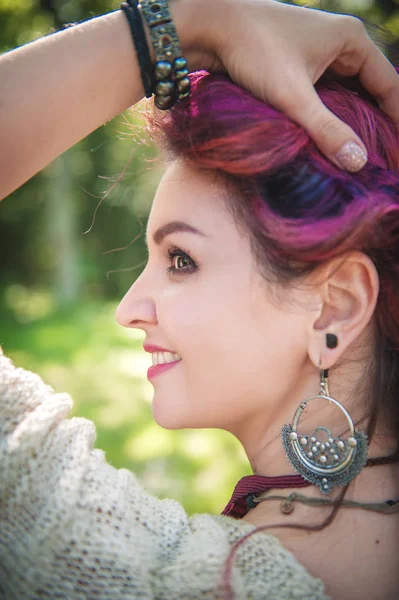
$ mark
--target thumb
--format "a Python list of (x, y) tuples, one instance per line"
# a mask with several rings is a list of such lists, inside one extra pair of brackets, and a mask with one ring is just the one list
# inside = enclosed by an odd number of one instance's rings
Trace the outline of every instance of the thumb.
[(323, 104), (313, 86), (310, 86), (307, 91), (306, 98), (302, 97), (302, 101), (298, 102), (298, 94), (297, 92), (295, 106), (291, 103), (283, 108), (287, 115), (303, 127), (310, 135), (321, 152), (331, 160), (337, 167), (350, 172), (358, 172), (367, 162), (367, 150), (363, 143), (351, 127), (342, 121)]

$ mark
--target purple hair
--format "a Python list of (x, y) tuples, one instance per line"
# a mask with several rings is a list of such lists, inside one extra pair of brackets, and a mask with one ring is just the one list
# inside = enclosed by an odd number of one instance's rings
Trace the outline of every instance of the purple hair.
[[(353, 250), (362, 251), (373, 260), (379, 275), (380, 291), (374, 315), (375, 327), (372, 381), (367, 391), (366, 406), (368, 420), (367, 433), (371, 440), (380, 412), (388, 419), (399, 439), (399, 128), (378, 106), (372, 97), (354, 80), (349, 79), (343, 83), (326, 76), (322, 77), (315, 86), (319, 96), (328, 109), (349, 125), (363, 141), (368, 151), (368, 163), (357, 174), (340, 170), (321, 153), (307, 132), (284, 114), (255, 98), (223, 76), (199, 72), (191, 76), (192, 92), (189, 100), (176, 104), (172, 110), (161, 114), (157, 111), (152, 119), (152, 132), (171, 158), (183, 158), (196, 168), (213, 170), (222, 176), (233, 193), (227, 194), (229, 206), (238, 222), (245, 225), (250, 234), (253, 252), (262, 273), (269, 282), (272, 277), (278, 284), (285, 286), (310, 273), (323, 262)], [(241, 540), (229, 556), (225, 578), (226, 587), (233, 556)], [(327, 525), (335, 515), (336, 509), (323, 525)], [(399, 451), (394, 458), (399, 459)]]
[(328, 109), (353, 128), (367, 147), (369, 159), (365, 167), (356, 173), (344, 172), (333, 165), (319, 150), (306, 131), (284, 114), (257, 99), (222, 75), (211, 75), (203, 71), (191, 75), (192, 89), (190, 100), (176, 104), (172, 110), (161, 115), (157, 112), (151, 127), (170, 157), (183, 158), (197, 168), (218, 171), (239, 193), (239, 198), (232, 198), (234, 213), (248, 225), (253, 235), (255, 251), (265, 275), (272, 272), (280, 283), (288, 283), (296, 278), (309, 273), (322, 262), (352, 250), (361, 250), (373, 259), (378, 270), (381, 289), (376, 314), (382, 332), (395, 350), (399, 351), (399, 128), (377, 105), (362, 87), (352, 83), (352, 89), (324, 76), (315, 86), (319, 96)]

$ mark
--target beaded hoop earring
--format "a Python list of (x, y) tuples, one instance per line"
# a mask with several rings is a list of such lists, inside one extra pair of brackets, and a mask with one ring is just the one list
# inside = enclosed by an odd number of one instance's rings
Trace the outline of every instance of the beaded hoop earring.
[[(328, 369), (322, 369), (320, 373), (320, 393), (301, 402), (294, 415), (292, 425), (285, 425), (282, 430), (282, 439), (286, 455), (293, 468), (308, 481), (318, 486), (322, 494), (328, 494), (333, 486), (345, 486), (358, 475), (367, 462), (368, 447), (366, 434), (355, 429), (351, 416), (345, 408), (335, 399), (329, 395), (328, 382)], [(316, 428), (310, 436), (302, 435), (298, 429), (299, 421), (309, 402), (316, 399), (327, 400), (339, 408), (346, 418), (349, 426), (350, 434), (349, 438), (334, 437), (329, 428), (320, 426)], [(327, 334), (327, 347), (332, 348), (337, 347), (337, 337), (333, 334)]]

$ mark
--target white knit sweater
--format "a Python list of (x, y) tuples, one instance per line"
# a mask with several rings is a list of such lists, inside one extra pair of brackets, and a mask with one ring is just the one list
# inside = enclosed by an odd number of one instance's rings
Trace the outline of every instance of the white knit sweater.
[[(168, 600), (223, 599), (221, 583), (224, 564), (232, 544), (256, 527), (246, 522), (219, 515), (197, 514), (189, 518), (181, 505), (175, 500), (160, 500), (148, 494), (134, 475), (126, 469), (116, 469), (106, 463), (103, 450), (93, 449), (96, 433), (94, 423), (83, 418), (66, 418), (73, 405), (68, 394), (57, 394), (35, 374), (13, 366), (0, 350), (0, 599), (19, 600), (42, 598), (80, 600), (98, 600), (147, 599)], [(235, 557), (232, 575), (234, 599), (327, 600), (322, 582), (312, 577), (290, 552), (273, 536), (262, 532), (251, 537), (240, 547)]]

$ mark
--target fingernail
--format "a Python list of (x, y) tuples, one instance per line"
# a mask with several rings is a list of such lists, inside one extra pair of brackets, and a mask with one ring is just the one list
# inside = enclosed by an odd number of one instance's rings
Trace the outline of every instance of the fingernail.
[(339, 162), (344, 169), (351, 172), (356, 172), (362, 168), (367, 162), (368, 158), (365, 152), (356, 142), (350, 141), (345, 144), (337, 154), (336, 156)]

